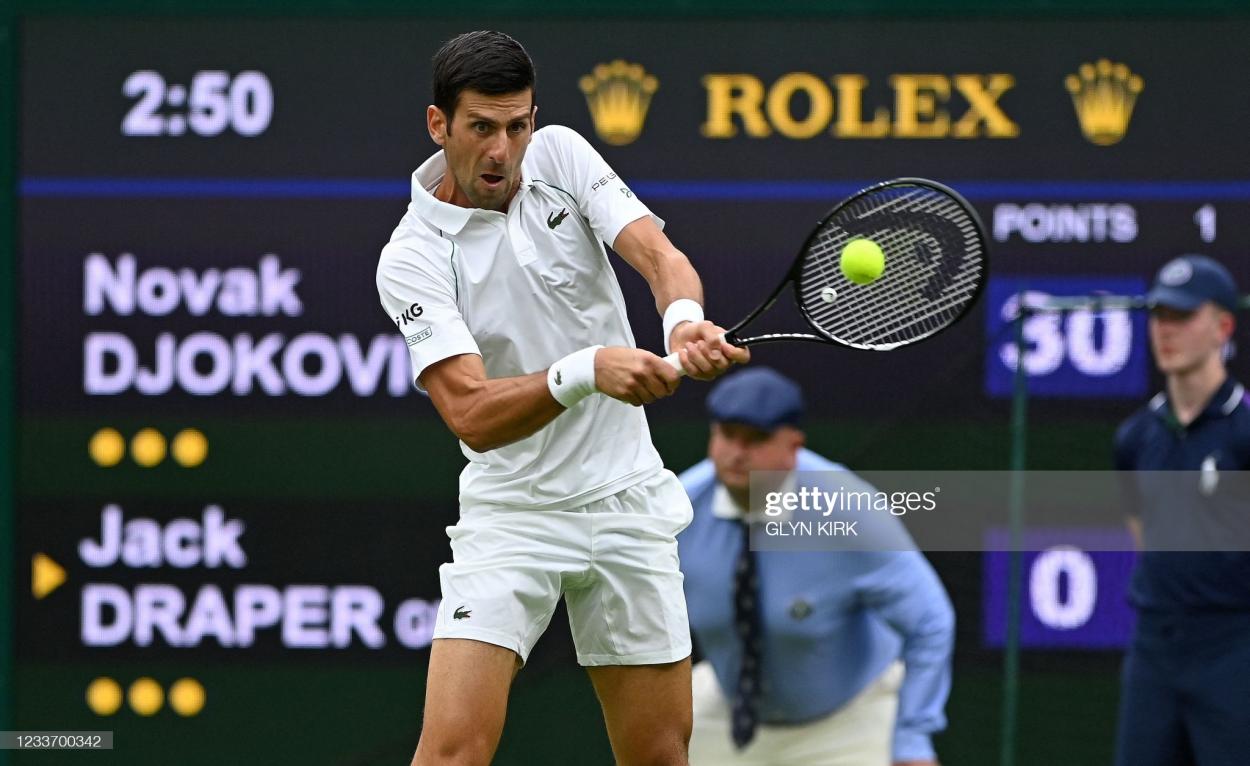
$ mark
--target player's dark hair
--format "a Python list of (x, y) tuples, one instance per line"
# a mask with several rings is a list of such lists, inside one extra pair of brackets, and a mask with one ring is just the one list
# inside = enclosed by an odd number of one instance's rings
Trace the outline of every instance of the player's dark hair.
[(535, 77), (533, 63), (522, 45), (510, 36), (498, 31), (479, 30), (462, 34), (447, 42), (436, 52), (432, 60), (432, 81), (434, 105), (444, 112), (450, 124), (460, 95), (464, 90), (473, 90), (486, 95), (500, 95), (516, 93), (534, 87)]

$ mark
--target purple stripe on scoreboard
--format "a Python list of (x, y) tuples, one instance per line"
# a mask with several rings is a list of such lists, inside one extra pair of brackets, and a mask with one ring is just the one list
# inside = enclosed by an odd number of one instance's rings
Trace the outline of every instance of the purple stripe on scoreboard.
[[(1029, 529), (1023, 534), (1020, 645), (1026, 648), (1077, 649), (1119, 649), (1128, 645), (1136, 617), (1126, 598), (1136, 555), (1130, 548), (1128, 533), (1122, 529), (1038, 529)], [(999, 649), (1006, 643), (1010, 554), (1008, 533), (1001, 529), (988, 532), (983, 560), (983, 645)]]
[[(187, 177), (126, 177), (104, 176), (78, 177), (33, 175), (18, 179), (18, 194), (23, 197), (81, 198), (328, 198), (407, 198), (409, 191), (408, 178)], [(1114, 199), (1118, 200), (1184, 202), (1250, 201), (1250, 180), (1201, 181), (1081, 180), (1022, 179), (1011, 180), (944, 179), (964, 196), (974, 202), (1020, 199), (1061, 201)], [(629, 186), (647, 201), (835, 201), (885, 179), (816, 180), (812, 179), (644, 179), (633, 179)]]

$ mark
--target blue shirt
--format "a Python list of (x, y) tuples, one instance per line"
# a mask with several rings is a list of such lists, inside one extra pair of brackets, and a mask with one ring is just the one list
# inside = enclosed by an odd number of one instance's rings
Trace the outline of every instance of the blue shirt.
[[(898, 658), (905, 662), (906, 674), (900, 692), (893, 747), (894, 760), (934, 758), (930, 735), (945, 727), (944, 706), (950, 690), (955, 613), (935, 572), (919, 551), (889, 552), (756, 552), (763, 633), (761, 722), (788, 724), (810, 721), (830, 714), (846, 704)], [(717, 516), (712, 509), (719, 487), (711, 461), (706, 459), (680, 475), (694, 508), (694, 520), (678, 538), (691, 626), (699, 646), (714, 669), (722, 689), (735, 689), (742, 649), (734, 628), (733, 569), (742, 545), (741, 521)], [(799, 451), (798, 471), (847, 471), (843, 467), (807, 450)], [(838, 481), (850, 490), (857, 478), (848, 472)]]
[[(1218, 610), (1250, 610), (1250, 553), (1217, 551), (1205, 552), (1183, 552), (1148, 550), (1153, 525), (1176, 522), (1177, 510), (1194, 510), (1201, 506), (1214, 512), (1203, 517), (1244, 518), (1250, 511), (1243, 502), (1216, 491), (1212, 497), (1202, 496), (1196, 487), (1171, 486), (1165, 491), (1132, 491), (1134, 486), (1148, 480), (1144, 475), (1131, 485), (1130, 505), (1126, 510), (1141, 516), (1148, 549), (1139, 557), (1128, 596), (1135, 607), (1154, 612), (1184, 612)], [(1159, 394), (1120, 425), (1115, 438), (1115, 463), (1118, 470), (1147, 471), (1199, 471), (1214, 469), (1220, 471), (1243, 471), (1250, 468), (1250, 408), (1244, 387), (1228, 377), (1201, 412), (1189, 425), (1180, 425), (1164, 392)], [(1221, 507), (1234, 502), (1235, 507)]]

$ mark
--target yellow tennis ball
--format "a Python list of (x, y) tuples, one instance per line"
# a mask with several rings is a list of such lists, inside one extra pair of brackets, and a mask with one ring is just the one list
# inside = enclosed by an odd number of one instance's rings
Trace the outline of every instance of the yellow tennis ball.
[(860, 238), (850, 241), (842, 250), (840, 261), (840, 268), (845, 277), (855, 284), (864, 285), (870, 284), (881, 276), (885, 267), (884, 254), (880, 247), (872, 240)]

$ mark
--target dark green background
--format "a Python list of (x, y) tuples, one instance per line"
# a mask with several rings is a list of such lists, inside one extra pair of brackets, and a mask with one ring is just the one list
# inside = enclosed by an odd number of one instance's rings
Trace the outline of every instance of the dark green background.
[[(230, 500), (232, 496), (455, 502), (449, 477), (462, 462), (450, 438), (430, 438), (416, 455), (391, 448), (409, 442), (412, 421), (272, 419), (224, 420), (212, 423), (213, 457), (201, 472), (181, 472), (169, 465), (148, 472), (132, 469), (102, 472), (80, 457), (82, 446), (100, 424), (99, 418), (18, 420), (14, 400), (15, 332), (15, 36), (17, 18), (45, 14), (161, 14), (354, 15), (453, 16), (459, 9), (444, 3), (340, 0), (200, 0), (31, 0), (3, 3), (0, 21), (0, 140), (3, 144), (0, 269), (0, 729), (114, 729), (118, 749), (105, 753), (19, 755), (10, 762), (37, 764), (405, 763), (417, 738), (425, 654), (414, 654), (410, 663), (298, 658), (270, 663), (201, 663), (192, 672), (209, 690), (209, 705), (199, 717), (183, 721), (166, 710), (148, 720), (124, 710), (109, 720), (92, 716), (81, 699), (86, 680), (104, 672), (123, 681), (148, 674), (165, 684), (189, 672), (186, 664), (173, 661), (12, 663), (13, 598), (25, 598), (29, 562), (14, 558), (14, 499), (51, 500), (67, 497), (105, 499), (136, 494), (156, 499)], [(522, 3), (485, 0), (471, 10), (505, 18), (578, 17), (671, 17), (756, 16), (925, 15), (1029, 18), (1077, 16), (1246, 15), (1246, 3), (1229, 0), (1102, 0), (830, 2), (787, 0), (766, 5), (742, 0), (616, 3), (561, 0)], [(1019, 748), (1021, 764), (1101, 764), (1109, 761), (1119, 659), (1111, 653), (1031, 653), (1024, 657)], [(499, 764), (594, 764), (610, 761), (593, 693), (563, 640), (546, 641), (516, 686)], [(918, 426), (887, 415), (810, 425), (811, 446), (851, 465), (876, 468), (1007, 468), (1011, 445), (1005, 406), (978, 422), (930, 420)], [(999, 654), (978, 648), (979, 555), (947, 554), (934, 558), (960, 610), (960, 642), (948, 732), (937, 740), (946, 764), (997, 763), (1001, 683)], [(1053, 415), (1032, 424), (1027, 445), (1032, 468), (1104, 468), (1116, 413), (1110, 410), (1100, 417)], [(700, 420), (669, 415), (654, 430), (667, 463), (680, 468), (702, 457), (705, 427)], [(137, 420), (111, 422), (125, 433), (149, 424), (170, 432), (185, 423)], [(410, 469), (415, 456), (424, 470)]]

